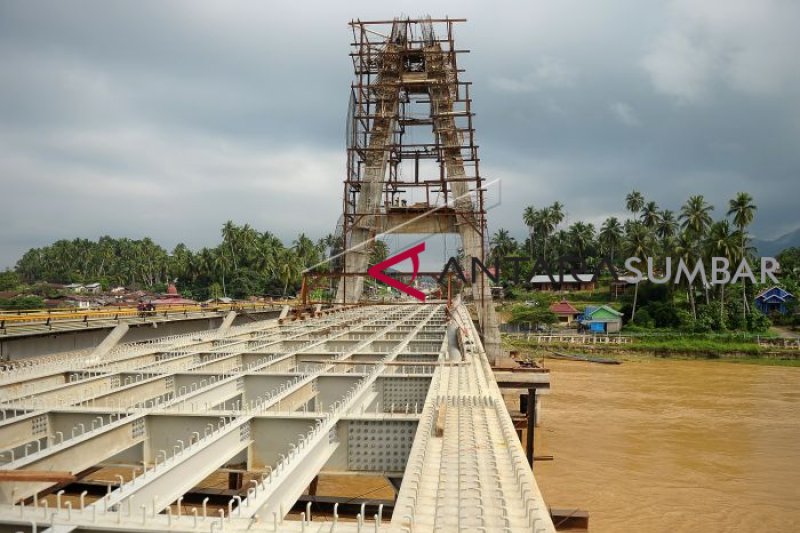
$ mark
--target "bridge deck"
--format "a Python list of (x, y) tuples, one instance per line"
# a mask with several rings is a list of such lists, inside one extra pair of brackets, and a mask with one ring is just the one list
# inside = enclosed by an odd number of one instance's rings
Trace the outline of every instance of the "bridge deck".
[[(92, 530), (109, 531), (359, 531), (358, 523), (314, 516), (313, 522), (286, 519), (291, 507), (320, 472), (345, 472), (404, 476), (391, 522), (376, 516), (359, 518), (373, 531), (553, 531), (553, 525), (530, 470), (468, 312), (460, 305), (451, 314), (458, 328), (459, 357), (453, 358), (443, 304), (357, 307), (295, 322), (260, 321), (222, 331), (167, 338), (113, 348), (101, 362), (78, 353), (0, 375), (0, 468), (8, 470), (78, 472), (109, 464), (131, 464), (131, 474), (119, 478), (104, 498), (86, 498), (82, 504), (44, 498), (52, 481), (0, 484), (0, 523), (57, 531)], [(188, 512), (179, 499), (217, 469), (239, 464), (258, 476), (218, 513)]]

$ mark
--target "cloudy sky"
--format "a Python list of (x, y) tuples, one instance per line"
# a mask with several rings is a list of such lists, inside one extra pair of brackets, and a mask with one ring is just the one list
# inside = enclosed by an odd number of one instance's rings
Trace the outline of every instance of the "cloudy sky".
[(265, 2), (249, 1), (135, 2), (6, 0), (0, 4), (0, 267), (12, 266), (24, 250), (64, 237), (149, 236), (169, 248), (182, 241), (194, 248), (218, 242), (220, 225), (228, 219), (270, 230), (288, 241), (300, 230), (317, 237), (333, 230), (341, 205), (346, 107), (351, 77), (349, 20), (425, 14), (469, 18), (456, 34), (459, 46), (473, 51), (461, 61), (474, 85), (474, 109), (484, 177), (502, 180), (502, 203), (489, 214), (492, 231), (503, 225), (522, 238), (521, 211), (525, 205), (543, 206), (558, 199), (566, 205), (570, 221), (585, 219), (597, 223), (610, 214), (624, 215), (623, 196), (634, 187), (665, 208), (677, 209), (689, 194), (703, 193), (722, 212), (727, 201), (738, 190), (751, 191), (760, 209), (752, 233), (767, 239), (800, 226), (797, 204), (800, 193), (800, 31), (800, 4), (794, 0), (602, 0), (535, 0), (531, 2), (404, 2), (402, 14), (383, 2)]

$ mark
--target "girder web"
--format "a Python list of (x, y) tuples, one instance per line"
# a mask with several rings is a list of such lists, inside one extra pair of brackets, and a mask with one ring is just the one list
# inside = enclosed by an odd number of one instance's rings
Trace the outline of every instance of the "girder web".
[[(319, 472), (363, 471), (405, 477), (392, 521), (382, 520), (379, 530), (400, 530), (413, 522), (415, 531), (427, 531), (426, 516), (438, 517), (429, 526), (446, 523), (447, 507), (458, 501), (458, 478), (482, 479), (488, 492), (501, 489), (506, 498), (533, 498), (539, 507), (500, 517), (488, 512), (468, 519), (480, 522), (530, 526), (532, 516), (545, 509), (528, 469), (518, 461), (522, 451), (495, 453), (486, 465), (460, 448), (483, 432), (498, 438), (513, 430), (472, 323), (456, 311), (463, 337), (464, 361), (449, 361), (444, 306), (440, 304), (354, 307), (295, 322), (263, 321), (229, 329), (225, 334), (209, 333), (117, 347), (106, 360), (87, 364), (82, 356), (37, 370), (37, 375), (2, 376), (4, 420), (0, 424), (2, 470), (80, 472), (108, 464), (124, 463), (145, 466), (113, 486), (105, 497), (72, 506), (43, 504), (52, 482), (18, 482), (0, 484), (0, 522), (24, 525), (33, 521), (42, 528), (68, 532), (85, 526), (110, 531), (158, 530), (171, 523), (173, 530), (196, 531), (194, 516), (176, 517), (172, 505), (207, 476), (228, 465), (244, 463), (248, 471), (261, 473), (261, 482), (245, 487), (221, 516), (198, 516), (199, 527), (218, 523), (227, 530), (246, 530), (254, 518), (268, 531), (296, 530), (303, 525), (285, 518), (294, 503)], [(448, 409), (442, 447), (431, 426), (442, 409)], [(7, 393), (32, 380), (50, 383), (26, 395)], [(53, 385), (52, 375), (67, 372), (82, 379)], [(119, 382), (118, 387), (84, 386), (78, 398), (72, 388), (94, 382)], [(437, 481), (441, 479), (441, 488), (419, 500)], [(337, 522), (336, 531), (350, 531), (354, 526)]]

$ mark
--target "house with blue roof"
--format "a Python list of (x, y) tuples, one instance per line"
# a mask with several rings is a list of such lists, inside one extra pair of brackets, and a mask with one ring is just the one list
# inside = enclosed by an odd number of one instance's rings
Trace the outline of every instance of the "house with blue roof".
[(593, 333), (615, 333), (620, 331), (622, 327), (622, 320), (623, 314), (606, 305), (600, 306), (586, 306), (583, 314), (578, 317), (579, 324), (585, 329)]
[(776, 313), (784, 315), (790, 312), (790, 305), (796, 297), (781, 287), (775, 286), (761, 291), (755, 298), (754, 303), (756, 308), (767, 315)]

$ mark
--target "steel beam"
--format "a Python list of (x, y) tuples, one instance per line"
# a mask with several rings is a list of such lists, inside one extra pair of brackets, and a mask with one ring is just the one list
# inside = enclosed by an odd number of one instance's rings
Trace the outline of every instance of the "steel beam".
[[(133, 420), (124, 419), (110, 423), (104, 427), (91, 431), (16, 460), (3, 466), (7, 469), (34, 470), (48, 470), (78, 472), (82, 471), (145, 440), (145, 435), (136, 432)], [(0, 503), (12, 503), (12, 499), (27, 498), (49, 487), (52, 483), (31, 483), (0, 484)]]
[(170, 453), (166, 459), (159, 463), (157, 457), (152, 469), (146, 469), (144, 473), (133, 480), (122, 485), (109, 496), (94, 505), (103, 505), (118, 512), (138, 512), (139, 506), (144, 505), (150, 513), (157, 514), (182, 495), (249, 446), (252, 442), (249, 435), (249, 418), (241, 418), (215, 430), (212, 434), (192, 444), (180, 447), (174, 454)]

